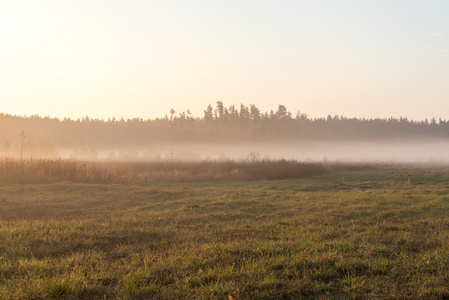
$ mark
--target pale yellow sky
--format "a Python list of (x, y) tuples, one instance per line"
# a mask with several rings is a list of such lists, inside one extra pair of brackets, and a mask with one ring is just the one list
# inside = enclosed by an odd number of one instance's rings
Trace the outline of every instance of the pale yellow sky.
[(351, 117), (405, 117), (420, 119), (435, 117), (449, 120), (449, 1), (440, 0), (418, 1), (381, 0), (321, 1), (194, 0), (190, 1), (52, 0), (28, 1), (5, 1), (0, 6), (0, 112), (22, 115), (40, 114), (61, 117), (132, 117), (148, 118), (163, 117), (172, 108), (179, 112), (189, 109), (199, 117), (206, 106), (220, 100), (226, 105), (255, 104), (263, 111), (277, 108), (282, 103), (294, 114), (299, 110), (315, 118), (335, 114)]

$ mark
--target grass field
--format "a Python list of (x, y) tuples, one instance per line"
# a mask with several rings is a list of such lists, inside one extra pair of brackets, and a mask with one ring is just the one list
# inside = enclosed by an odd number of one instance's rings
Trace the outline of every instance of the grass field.
[(170, 182), (110, 184), (61, 183), (0, 185), (0, 299), (50, 299), (54, 298), (141, 299), (161, 298), (200, 299), (267, 299), (312, 298), (353, 299), (376, 298), (426, 298), (449, 299), (449, 168), (393, 168), (383, 167), (365, 170), (333, 172), (307, 178), (276, 180), (238, 181)]

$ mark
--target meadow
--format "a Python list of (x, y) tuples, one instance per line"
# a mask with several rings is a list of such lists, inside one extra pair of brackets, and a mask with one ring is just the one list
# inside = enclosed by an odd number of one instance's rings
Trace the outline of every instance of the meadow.
[[(138, 180), (102, 182), (77, 180), (52, 180), (48, 177), (20, 176), (8, 182), (6, 174), (0, 187), (0, 299), (310, 299), (364, 299), (371, 298), (405, 299), (449, 299), (449, 171), (448, 167), (398, 166), (329, 167), (318, 164), (314, 172), (280, 179), (249, 176), (236, 180), (232, 176), (195, 178), (182, 176), (175, 180)], [(229, 174), (242, 174), (230, 167)]]

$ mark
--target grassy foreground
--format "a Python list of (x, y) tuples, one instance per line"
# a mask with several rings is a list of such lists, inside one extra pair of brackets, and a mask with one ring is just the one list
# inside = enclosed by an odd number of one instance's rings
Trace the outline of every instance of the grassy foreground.
[(245, 299), (334, 298), (434, 298), (449, 299), (449, 171), (445, 169), (419, 169), (384, 168), (361, 171), (335, 172), (310, 178), (266, 181), (187, 182), (124, 184), (119, 185), (59, 183), (40, 185), (16, 185), (0, 186), (0, 299), (104, 298), (111, 299), (192, 298)]

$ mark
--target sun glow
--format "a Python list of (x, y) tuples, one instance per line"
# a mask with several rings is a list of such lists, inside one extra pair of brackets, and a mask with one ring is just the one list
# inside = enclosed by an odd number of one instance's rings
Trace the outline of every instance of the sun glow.
[(417, 119), (436, 117), (448, 118), (443, 113), (449, 110), (446, 81), (449, 76), (449, 37), (447, 16), (449, 9), (446, 3), (409, 1), (405, 11), (399, 2), (381, 1), (374, 3), (348, 3), (336, 5), (329, 1), (309, 2), (285, 1), (281, 3), (216, 1), (185, 3), (150, 1), (32, 1), (20, 0), (3, 3), (0, 13), (0, 83), (0, 96), (3, 112), (21, 115), (39, 114), (61, 117), (136, 117), (149, 118), (162, 117), (173, 108), (178, 111), (189, 109), (199, 117), (205, 105), (221, 100), (231, 104), (254, 103), (266, 110), (282, 102), (292, 111), (300, 110), (312, 116), (340, 115), (374, 117), (405, 116)]

